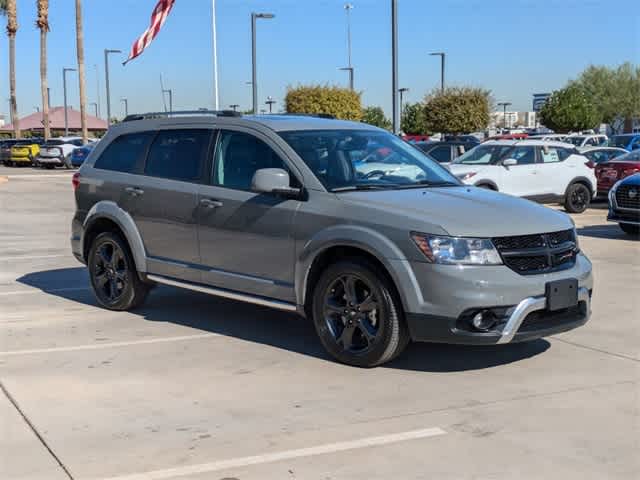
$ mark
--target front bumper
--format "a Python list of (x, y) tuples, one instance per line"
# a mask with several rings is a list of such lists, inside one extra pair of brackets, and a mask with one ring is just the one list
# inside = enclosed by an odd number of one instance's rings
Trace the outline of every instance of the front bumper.
[[(569, 269), (545, 274), (523, 276), (504, 266), (462, 266), (440, 265), (411, 261), (411, 269), (414, 275), (411, 284), (400, 284), (408, 325), (412, 338), (417, 341), (470, 344), (493, 344), (534, 339), (568, 330), (587, 323), (590, 313), (590, 293), (593, 287), (592, 264), (584, 254), (578, 253), (574, 266)], [(568, 311), (549, 312), (546, 308), (545, 290), (547, 283), (568, 278), (578, 279), (579, 305)], [(493, 308), (500, 312), (495, 326), (489, 332), (482, 332), (463, 326), (462, 321), (470, 312)]]
[(10, 157), (10, 161), (14, 162), (23, 163), (31, 163), (32, 161), (32, 157), (30, 156), (24, 156), (20, 155), (20, 156), (13, 155)]
[(61, 166), (65, 165), (64, 164), (64, 158), (62, 157), (57, 157), (39, 156), (37, 160), (39, 164), (51, 164)]

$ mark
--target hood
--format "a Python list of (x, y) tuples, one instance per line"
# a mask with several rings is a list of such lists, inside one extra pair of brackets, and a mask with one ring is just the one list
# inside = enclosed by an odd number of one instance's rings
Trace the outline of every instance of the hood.
[(365, 207), (373, 212), (367, 213), (380, 224), (386, 216), (390, 216), (395, 224), (399, 222), (406, 224), (408, 229), (420, 230), (426, 233), (440, 233), (433, 226), (438, 226), (452, 236), (483, 237), (522, 235), (558, 231), (573, 228), (573, 223), (568, 215), (527, 200), (481, 188), (461, 186), (455, 187), (349, 192), (339, 194), (339, 198), (355, 207)]

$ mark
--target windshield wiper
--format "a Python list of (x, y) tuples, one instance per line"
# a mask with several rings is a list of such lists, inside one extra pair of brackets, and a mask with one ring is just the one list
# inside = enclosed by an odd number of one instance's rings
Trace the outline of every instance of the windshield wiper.
[(398, 188), (414, 188), (435, 187), (457, 186), (461, 185), (458, 183), (447, 181), (436, 181), (424, 180), (420, 180), (411, 184), (403, 185)]
[(379, 190), (398, 187), (398, 185), (394, 184), (385, 185), (375, 184), (370, 185), (362, 184), (352, 185), (334, 188), (329, 191), (334, 192), (342, 192), (366, 190)]

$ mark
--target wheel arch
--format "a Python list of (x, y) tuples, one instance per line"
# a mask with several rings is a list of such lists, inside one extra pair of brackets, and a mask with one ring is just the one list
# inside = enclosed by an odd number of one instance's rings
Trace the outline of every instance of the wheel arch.
[[(404, 309), (407, 304), (406, 294), (400, 286), (407, 283), (401, 281), (404, 276), (414, 277), (407, 260), (399, 248), (389, 239), (378, 232), (364, 227), (349, 226), (331, 228), (320, 233), (306, 244), (296, 263), (295, 274), (295, 294), (300, 313), (307, 315), (313, 289), (319, 277), (327, 266), (342, 259), (357, 257), (362, 257), (368, 261), (388, 278)], [(401, 264), (406, 270), (398, 268)]]
[(89, 249), (94, 238), (99, 234), (105, 231), (117, 231), (123, 236), (131, 251), (137, 272), (147, 272), (146, 256), (143, 242), (139, 232), (133, 220), (130, 215), (119, 207), (115, 202), (107, 201), (102, 201), (94, 205), (88, 213), (83, 224), (83, 233), (81, 238), (81, 242), (83, 257), (87, 259)]
[(595, 191), (596, 185), (594, 185), (592, 181), (587, 177), (583, 176), (577, 176), (572, 179), (568, 184), (565, 190), (564, 194), (565, 198), (570, 187), (575, 184), (582, 184), (588, 188), (592, 198), (595, 196)]
[(474, 186), (481, 188), (484, 184), (488, 186), (494, 191), (499, 191), (497, 184), (494, 181), (490, 180), (484, 179), (478, 181), (474, 183)]

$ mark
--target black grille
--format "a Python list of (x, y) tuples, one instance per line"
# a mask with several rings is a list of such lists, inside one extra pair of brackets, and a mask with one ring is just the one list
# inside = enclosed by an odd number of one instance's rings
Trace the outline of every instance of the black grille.
[(523, 275), (545, 273), (571, 268), (575, 263), (576, 255), (578, 251), (574, 232), (572, 229), (563, 231), (541, 234), (507, 237), (497, 237), (492, 239), (494, 245), (500, 254), (504, 263), (513, 270)]
[(633, 185), (622, 185), (617, 188), (616, 194), (616, 202), (619, 207), (624, 208), (635, 209), (640, 210), (640, 187)]
[(586, 307), (583, 302), (573, 307), (553, 312), (546, 310), (535, 311), (529, 314), (525, 319), (519, 328), (518, 333), (522, 333), (556, 327), (563, 324), (575, 322), (586, 318)]

